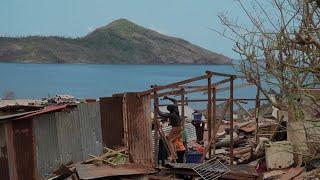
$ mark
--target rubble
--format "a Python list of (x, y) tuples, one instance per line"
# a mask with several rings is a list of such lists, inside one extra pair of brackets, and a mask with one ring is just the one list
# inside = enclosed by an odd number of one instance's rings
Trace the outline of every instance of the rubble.
[[(162, 86), (155, 86), (143, 92), (115, 94), (111, 97), (100, 98), (99, 103), (92, 99), (86, 99), (87, 105), (91, 102), (96, 103), (97, 110), (87, 108), (86, 113), (71, 113), (66, 107), (82, 102), (73, 96), (65, 95), (58, 95), (34, 104), (14, 104), (9, 107), (14, 111), (19, 111), (0, 117), (0, 122), (9, 123), (1, 127), (11, 144), (2, 145), (4, 141), (0, 138), (1, 151), (0, 158), (7, 158), (8, 163), (10, 159), (4, 156), (4, 149), (11, 153), (15, 151), (12, 144), (12, 138), (19, 139), (15, 135), (11, 120), (16, 123), (29, 121), (28, 128), (32, 132), (32, 117), (52, 112), (68, 116), (68, 122), (64, 119), (55, 120), (42, 115), (43, 120), (49, 120), (45, 127), (64, 122), (59, 130), (71, 131), (81, 131), (85, 132), (78, 141), (91, 141), (86, 144), (94, 145), (98, 142), (101, 146), (99, 151), (81, 151), (85, 148), (71, 138), (71, 146), (79, 147), (79, 152), (89, 155), (73, 162), (65, 163), (74, 157), (71, 157), (63, 162), (59, 163), (60, 167), (52, 171), (50, 179), (74, 179), (127, 178), (133, 179), (147, 177), (151, 179), (199, 178), (208, 179), (297, 179), (308, 178), (312, 179), (319, 178), (319, 157), (318, 144), (310, 142), (306, 143), (311, 151), (312, 158), (296, 164), (294, 160), (295, 149), (292, 144), (295, 139), (287, 138), (288, 130), (288, 113), (287, 113), (269, 105), (258, 106), (248, 111), (245, 106), (241, 105), (245, 101), (258, 101), (262, 100), (258, 98), (237, 99), (233, 97), (233, 86), (230, 86), (230, 98), (220, 98), (215, 97), (219, 84), (232, 83), (237, 76), (212, 72), (210, 71), (205, 75)], [(166, 95), (181, 95), (181, 100), (177, 101), (183, 127), (183, 134), (187, 136), (183, 141), (183, 145), (186, 149), (185, 153), (186, 157), (184, 163), (176, 163), (168, 158), (163, 160), (164, 164), (158, 165), (159, 140), (162, 140), (163, 148), (169, 155), (177, 153), (173, 147), (169, 148), (167, 136), (172, 128), (167, 123), (163, 123), (158, 119), (157, 112), (151, 113), (151, 101), (153, 97), (154, 109), (160, 106), (164, 110), (164, 106), (160, 104), (159, 98)], [(187, 105), (188, 102), (205, 102), (208, 106), (207, 110), (202, 110), (203, 116), (199, 121), (205, 125), (203, 139), (197, 141), (197, 133), (192, 123), (194, 110)], [(318, 121), (304, 123), (309, 130), (307, 134), (314, 142), (318, 136), (316, 128), (312, 128)], [(190, 93), (207, 91), (208, 99), (185, 99), (184, 95)], [(208, 78), (208, 86), (186, 86), (184, 84)], [(84, 125), (91, 126), (92, 120), (94, 116), (98, 125), (88, 131), (84, 131)], [(63, 137), (57, 136), (60, 144), (65, 143), (63, 151), (69, 151), (69, 141), (63, 142)], [(218, 82), (211, 82), (213, 75), (222, 76), (227, 78)], [(93, 132), (100, 135), (86, 139), (93, 129), (97, 129), (99, 125), (102, 130)], [(34, 159), (38, 158), (36, 149), (30, 145), (28, 154), (35, 155)], [(27, 133), (18, 134), (34, 143), (32, 136), (23, 136)], [(239, 105), (239, 109), (234, 112), (234, 102)], [(24, 127), (17, 126), (17, 132), (24, 131)], [(82, 118), (82, 114), (86, 114), (88, 118)], [(8, 109), (8, 104), (1, 109)], [(75, 157), (78, 152), (71, 152)], [(193, 155), (192, 161), (187, 159)], [(23, 145), (23, 141), (16, 141)], [(58, 129), (52, 129), (54, 133)], [(34, 173), (38, 171), (35, 167)], [(55, 118), (58, 114), (53, 114)], [(19, 164), (19, 160), (14, 163)], [(69, 125), (69, 121), (73, 123)]]

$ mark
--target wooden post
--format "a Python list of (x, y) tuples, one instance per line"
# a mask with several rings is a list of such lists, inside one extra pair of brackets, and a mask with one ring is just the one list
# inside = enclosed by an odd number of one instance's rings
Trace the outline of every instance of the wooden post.
[[(207, 120), (208, 134), (208, 138), (209, 142), (211, 142), (212, 136), (212, 126), (211, 128), (212, 124), (212, 76), (208, 77), (208, 97), (207, 114)], [(211, 145), (211, 144), (209, 144), (209, 158), (211, 158), (211, 153), (212, 155), (211, 148), (212, 150)]]
[(184, 90), (185, 92), (184, 88), (181, 88), (181, 116), (182, 120), (181, 118), (182, 124), (183, 131), (185, 127), (185, 106), (184, 108), (185, 104), (185, 101)]
[(214, 85), (212, 95), (212, 105), (213, 109), (212, 112), (213, 128), (212, 126), (213, 132), (212, 142), (213, 146), (213, 157), (215, 157), (215, 140), (216, 136), (215, 129), (217, 128), (216, 125), (216, 88)]
[(158, 108), (159, 102), (158, 94), (156, 90), (156, 85), (154, 85), (153, 90), (154, 90), (153, 93), (154, 100), (153, 98), (154, 116), (153, 120), (154, 132), (154, 163), (154, 167), (158, 167), (158, 161), (159, 145), (159, 134), (157, 125), (158, 125), (156, 121), (158, 121), (157, 116), (158, 118), (158, 113), (156, 109)]
[(255, 140), (258, 144), (259, 139), (258, 135), (259, 131), (259, 116), (260, 100), (260, 92), (257, 86), (256, 102), (255, 109), (255, 117), (256, 129), (255, 136)]
[[(154, 143), (156, 147), (155, 148), (154, 160), (155, 159), (157, 160), (156, 162), (157, 164), (158, 159), (158, 154), (159, 148), (158, 150), (159, 145), (158, 142), (161, 138), (162, 139), (166, 149), (169, 155), (170, 156), (176, 153), (172, 147), (173, 146), (169, 146), (169, 143), (166, 137), (164, 132), (163, 131), (159, 121), (158, 120), (158, 114), (157, 109), (159, 106), (159, 100), (158, 96), (157, 91), (158, 90), (156, 84), (154, 87), (153, 85), (154, 99), (154, 117), (153, 121), (154, 123), (155, 139), (155, 143)], [(141, 94), (140, 95), (141, 97)]]
[(234, 144), (233, 133), (234, 132), (233, 125), (233, 106), (234, 90), (234, 79), (233, 75), (230, 79), (230, 165), (233, 165), (233, 148)]

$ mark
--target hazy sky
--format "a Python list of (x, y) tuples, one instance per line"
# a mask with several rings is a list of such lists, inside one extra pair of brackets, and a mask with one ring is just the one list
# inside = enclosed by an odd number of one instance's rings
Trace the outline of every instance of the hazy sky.
[(218, 13), (227, 13), (231, 17), (243, 19), (243, 14), (238, 5), (234, 0), (0, 0), (0, 34), (7, 36), (34, 35), (53, 35), (74, 37), (83, 36), (96, 28), (107, 24), (119, 18), (126, 18), (138, 24), (158, 31), (165, 34), (182, 38), (195, 44), (216, 52), (221, 53), (233, 58), (238, 58), (232, 50), (233, 43), (227, 40), (208, 28), (208, 27), (220, 30), (222, 29), (221, 25), (217, 17)]

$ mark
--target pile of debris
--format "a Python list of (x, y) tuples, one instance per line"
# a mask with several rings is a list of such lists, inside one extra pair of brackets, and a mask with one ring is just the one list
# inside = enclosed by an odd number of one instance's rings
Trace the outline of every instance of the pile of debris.
[(81, 176), (81, 171), (79, 176), (78, 167), (82, 168), (87, 166), (86, 165), (92, 166), (93, 165), (99, 167), (104, 167), (108, 166), (108, 168), (115, 168), (118, 166), (128, 163), (128, 155), (127, 148), (120, 148), (115, 150), (108, 148), (104, 147), (104, 152), (101, 154), (97, 156), (92, 155), (88, 155), (93, 158), (91, 158), (83, 161), (79, 163), (74, 163), (71, 161), (65, 164), (63, 164), (57, 169), (52, 172), (52, 174), (49, 179), (69, 179), (67, 178), (76, 179), (83, 179)]

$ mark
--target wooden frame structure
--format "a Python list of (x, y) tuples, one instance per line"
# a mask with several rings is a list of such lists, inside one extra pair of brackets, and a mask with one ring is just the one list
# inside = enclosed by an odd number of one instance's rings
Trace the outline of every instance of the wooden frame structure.
[[(230, 74), (221, 73), (210, 71), (206, 71), (206, 75), (199, 76), (181, 81), (176, 82), (165, 85), (155, 85), (151, 86), (151, 89), (139, 93), (140, 96), (151, 93), (151, 98), (153, 98), (153, 104), (154, 110), (160, 106), (167, 106), (159, 104), (159, 98), (169, 95), (180, 95), (182, 100), (178, 100), (178, 105), (181, 106), (181, 116), (183, 117), (182, 122), (184, 126), (184, 119), (185, 115), (184, 110), (184, 106), (190, 102), (207, 102), (207, 116), (208, 138), (209, 142), (207, 151), (209, 152), (209, 157), (212, 158), (212, 151), (215, 141), (216, 133), (219, 127), (216, 123), (216, 101), (226, 101), (230, 103), (228, 107), (229, 107), (230, 119), (230, 164), (233, 164), (233, 148), (234, 144), (233, 133), (234, 129), (233, 128), (233, 107), (234, 101), (256, 101), (256, 109), (258, 109), (260, 105), (260, 99), (258, 93), (255, 99), (234, 99), (234, 82), (239, 76), (234, 75)], [(165, 138), (164, 135), (159, 126), (158, 115), (157, 111), (154, 111), (154, 117), (153, 121), (156, 129), (155, 134), (155, 151), (154, 162), (157, 163), (158, 142), (159, 138)], [(230, 83), (229, 89), (230, 93), (230, 97), (227, 99), (220, 99), (216, 98), (217, 88), (222, 85), (227, 83)], [(198, 92), (207, 92), (207, 99), (188, 99), (184, 96), (187, 94), (194, 93)], [(201, 86), (191, 86), (187, 84), (207, 79), (207, 85)], [(213, 82), (213, 78), (218, 77), (225, 77), (225, 79), (217, 82)], [(258, 113), (255, 113), (257, 121)], [(225, 114), (229, 110), (226, 110)]]

